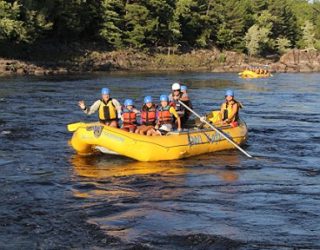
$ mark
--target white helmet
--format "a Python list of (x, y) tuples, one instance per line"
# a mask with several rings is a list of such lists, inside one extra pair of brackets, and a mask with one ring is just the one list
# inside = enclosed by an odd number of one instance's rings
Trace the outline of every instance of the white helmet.
[(172, 126), (169, 124), (165, 124), (161, 125), (162, 126), (158, 129), (168, 132), (170, 132), (172, 130)]
[(180, 90), (181, 87), (179, 83), (173, 83), (172, 85), (172, 89), (173, 91), (176, 90)]

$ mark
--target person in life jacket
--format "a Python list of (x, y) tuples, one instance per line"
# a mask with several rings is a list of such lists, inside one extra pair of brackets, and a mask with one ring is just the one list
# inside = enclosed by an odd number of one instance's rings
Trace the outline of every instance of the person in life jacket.
[(121, 115), (122, 123), (122, 129), (132, 133), (134, 133), (137, 127), (137, 114), (140, 112), (134, 107), (133, 102), (133, 100), (131, 99), (126, 99), (124, 103), (124, 106), (122, 110), (122, 117)]
[[(179, 116), (181, 120), (181, 123), (184, 124), (187, 120), (189, 117), (189, 116), (185, 114), (187, 113), (185, 108), (184, 107), (179, 101), (183, 101), (185, 103), (189, 101), (189, 98), (187, 94), (186, 93), (184, 94), (181, 90), (181, 85), (178, 83), (174, 83), (172, 86), (172, 91), (170, 95), (169, 96), (169, 105), (173, 107)], [(175, 122), (177, 121), (174, 118)]]
[(101, 99), (96, 101), (89, 107), (86, 106), (84, 101), (82, 100), (78, 102), (79, 107), (82, 109), (85, 114), (90, 115), (98, 111), (99, 121), (103, 124), (108, 125), (106, 126), (118, 127), (118, 121), (121, 117), (121, 106), (119, 102), (115, 99), (114, 98), (110, 98), (110, 90), (107, 88), (102, 88), (101, 93), (102, 97)]
[[(192, 109), (193, 109), (192, 103), (187, 92), (187, 86), (183, 85), (182, 84), (181, 89), (182, 95), (180, 99), (182, 102)], [(185, 109), (185, 111), (184, 116), (182, 120), (182, 124), (184, 124), (189, 118), (191, 114), (191, 112), (189, 110)]]
[(154, 129), (154, 128), (156, 124), (156, 118), (157, 108), (155, 104), (153, 104), (153, 100), (151, 96), (146, 96), (144, 99), (144, 104), (140, 112), (140, 116), (141, 120), (140, 123), (141, 125), (137, 127), (135, 133), (143, 135), (146, 135), (148, 131), (149, 130)]
[(173, 123), (174, 125), (173, 119), (174, 117), (177, 121), (177, 127), (179, 132), (181, 129), (181, 121), (179, 116), (173, 107), (170, 106), (168, 102), (168, 98), (165, 94), (160, 96), (160, 101), (161, 105), (158, 107), (157, 112), (157, 120), (155, 128), (148, 131), (147, 135), (157, 136), (160, 135), (164, 135), (173, 130)]
[(222, 124), (226, 125), (227, 124), (231, 125), (233, 127), (237, 127), (239, 124), (239, 111), (242, 107), (242, 104), (234, 99), (234, 94), (233, 90), (227, 90), (225, 94), (225, 101), (221, 106), (220, 115), (221, 113)]

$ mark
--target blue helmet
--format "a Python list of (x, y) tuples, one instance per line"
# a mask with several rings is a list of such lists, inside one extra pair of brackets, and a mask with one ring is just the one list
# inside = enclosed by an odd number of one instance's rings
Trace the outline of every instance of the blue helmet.
[(229, 89), (229, 90), (226, 91), (225, 96), (230, 96), (234, 97), (234, 91)]
[(161, 95), (160, 98), (161, 103), (163, 101), (169, 102), (168, 101), (168, 96), (166, 95)]
[(133, 100), (131, 99), (126, 99), (124, 103), (125, 106), (133, 106)]
[(147, 103), (152, 103), (153, 100), (151, 96), (145, 96), (144, 101), (145, 105)]
[(109, 95), (110, 93), (110, 92), (109, 88), (102, 88), (101, 90), (101, 94), (104, 95)]
[(187, 90), (187, 86), (183, 85), (182, 85), (180, 89), (182, 91), (186, 91)]

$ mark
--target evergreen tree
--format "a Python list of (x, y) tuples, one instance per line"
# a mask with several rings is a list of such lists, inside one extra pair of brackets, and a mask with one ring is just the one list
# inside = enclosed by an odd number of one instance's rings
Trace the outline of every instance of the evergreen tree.
[(100, 36), (109, 44), (116, 48), (121, 48), (123, 45), (123, 33), (124, 23), (125, 7), (125, 3), (121, 0), (101, 0), (102, 8), (102, 18), (103, 22), (99, 31)]
[(124, 17), (126, 25), (126, 37), (125, 41), (131, 46), (135, 48), (141, 48), (145, 45), (145, 41), (146, 39), (145, 34), (147, 30), (151, 30), (153, 29), (155, 25), (153, 24), (148, 23), (148, 18), (149, 12), (147, 8), (141, 5), (137, 4), (133, 3), (135, 4), (127, 4), (125, 7), (126, 13)]
[(320, 1), (318, 0), (319, 1), (314, 1), (312, 5), (312, 15), (309, 21), (310, 21), (314, 24), (315, 32), (315, 38), (320, 40)]
[(143, 5), (148, 9), (150, 14), (149, 17), (150, 26), (155, 27), (147, 32), (148, 44), (152, 46), (156, 46), (160, 45), (163, 46), (167, 46), (173, 40), (176, 35), (176, 31), (175, 28), (178, 27), (174, 25), (175, 17), (175, 12), (174, 14), (175, 6), (175, 0), (143, 0)]
[(243, 37), (247, 28), (246, 24), (250, 18), (250, 17), (245, 14), (248, 12), (248, 2), (245, 0), (240, 1), (238, 0), (230, 0), (223, 3), (223, 13), (225, 13), (222, 18), (220, 26), (218, 31), (217, 38), (217, 44), (226, 49), (239, 48), (244, 49)]
[(81, 22), (82, 1), (73, 0), (67, 1), (59, 0), (55, 0), (55, 3), (53, 7), (53, 12), (51, 18), (54, 20), (53, 33), (57, 39), (66, 41), (72, 39), (78, 39), (79, 35), (83, 29), (83, 26)]
[(220, 17), (222, 15), (221, 10), (221, 5), (219, 1), (215, 2), (211, 0), (198, 0), (194, 1), (190, 0), (177, 0), (176, 11), (181, 28), (182, 40), (187, 42), (190, 46), (203, 47), (208, 46), (211, 42), (211, 40), (216, 38), (217, 34), (217, 28)]
[(298, 26), (303, 26), (306, 20), (311, 20), (312, 15), (313, 11), (313, 7), (312, 9), (313, 4), (309, 3), (311, 1), (305, 0), (288, 0), (288, 3), (294, 14), (297, 18)]
[[(239, 50), (249, 49), (248, 44), (254, 45), (250, 53), (264, 55), (269, 53), (282, 52), (289, 46), (296, 47), (297, 43), (300, 47), (311, 46), (306, 37), (314, 37), (313, 47), (320, 49), (320, 1), (295, 0), (158, 0), (16, 0), (0, 0), (0, 42), (9, 44), (14, 43), (30, 44), (44, 38), (44, 40), (55, 40), (60, 42), (87, 41), (94, 42), (99, 41), (110, 46), (110, 49), (120, 49), (128, 46), (138, 49), (151, 48), (155, 46), (176, 47), (187, 45), (188, 49), (197, 48), (208, 48), (216, 46), (222, 49)], [(254, 33), (259, 35), (255, 38), (251, 37)], [(267, 38), (263, 37), (267, 34)], [(259, 42), (255, 42), (258, 38)], [(258, 48), (254, 47), (258, 44)]]
[(269, 0), (268, 10), (274, 18), (272, 21), (271, 36), (273, 39), (277, 39), (279, 37), (284, 37), (288, 39), (293, 46), (296, 44), (297, 39), (299, 35), (299, 31), (297, 21), (297, 19), (292, 10), (287, 0), (282, 0), (281, 2), (277, 0)]

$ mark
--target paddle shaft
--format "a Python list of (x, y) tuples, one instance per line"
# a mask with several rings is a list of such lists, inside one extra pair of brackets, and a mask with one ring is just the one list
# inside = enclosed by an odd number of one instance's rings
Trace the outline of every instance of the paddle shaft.
[[(248, 157), (251, 158), (252, 158), (252, 156), (244, 150), (242, 148), (229, 138), (222, 132), (214, 126), (205, 120), (203, 122), (205, 123), (211, 128), (226, 139), (229, 142), (233, 145), (244, 154)], [(185, 108), (191, 112), (200, 119), (201, 119), (201, 116), (194, 111), (184, 103), (183, 102), (179, 100), (179, 103), (183, 105)]]

